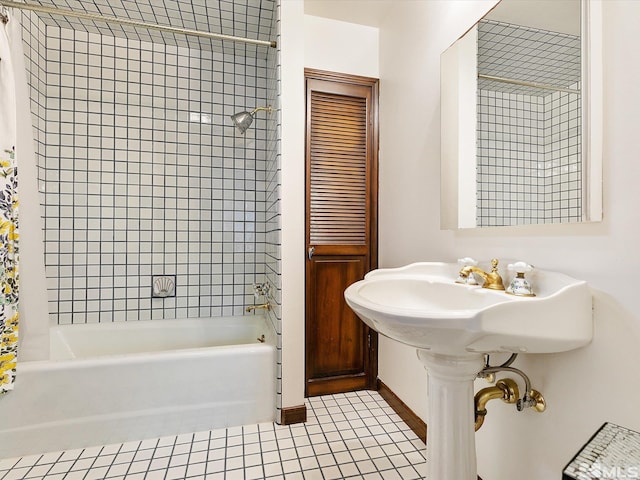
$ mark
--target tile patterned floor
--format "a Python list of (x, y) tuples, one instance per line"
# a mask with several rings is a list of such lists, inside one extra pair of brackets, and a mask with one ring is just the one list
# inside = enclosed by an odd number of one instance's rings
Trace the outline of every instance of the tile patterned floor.
[(280, 426), (271, 423), (245, 426), (126, 443), (0, 460), (0, 480), (36, 479), (67, 480), (127, 479), (169, 480), (178, 479), (209, 480), (257, 480), (261, 479), (314, 480), (355, 479), (378, 480), (411, 480), (423, 478), (425, 471), (425, 446), (376, 392), (364, 391), (307, 399), (308, 421), (304, 424)]

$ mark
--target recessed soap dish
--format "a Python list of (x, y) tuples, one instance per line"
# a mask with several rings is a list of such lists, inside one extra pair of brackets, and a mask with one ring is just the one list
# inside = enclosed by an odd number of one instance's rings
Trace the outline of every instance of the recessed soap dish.
[(175, 275), (161, 275), (157, 276), (152, 276), (152, 297), (156, 298), (160, 298), (175, 297), (176, 294), (175, 289)]

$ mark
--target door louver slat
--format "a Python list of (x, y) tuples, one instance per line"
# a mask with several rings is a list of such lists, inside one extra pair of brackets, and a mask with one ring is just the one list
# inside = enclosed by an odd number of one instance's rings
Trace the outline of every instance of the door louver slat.
[(365, 98), (324, 93), (313, 91), (311, 95), (311, 101), (310, 162), (311, 185), (310, 192), (310, 244), (363, 245), (367, 240), (366, 204), (367, 184), (366, 168), (367, 164), (367, 106)]

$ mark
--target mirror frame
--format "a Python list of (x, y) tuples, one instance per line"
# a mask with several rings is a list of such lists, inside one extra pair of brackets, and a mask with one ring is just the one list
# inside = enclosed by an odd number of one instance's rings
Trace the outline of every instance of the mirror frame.
[[(462, 140), (476, 130), (477, 55), (469, 55), (472, 42), (474, 53), (477, 39), (476, 23), (441, 55), (441, 164), (440, 225), (442, 230), (477, 228), (487, 229), (496, 227), (481, 227), (476, 224), (476, 206), (475, 189), (462, 187), (476, 181), (476, 146)], [(580, 222), (562, 223), (566, 225), (601, 221), (603, 217), (602, 166), (603, 104), (602, 33), (602, 0), (581, 0), (582, 102), (582, 153), (583, 175), (582, 218)], [(530, 227), (548, 225), (548, 223), (516, 225)]]

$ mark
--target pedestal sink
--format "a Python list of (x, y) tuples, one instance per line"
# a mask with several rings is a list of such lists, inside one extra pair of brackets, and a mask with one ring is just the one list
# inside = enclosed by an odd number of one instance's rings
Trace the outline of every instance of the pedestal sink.
[(480, 287), (454, 283), (460, 267), (453, 263), (423, 262), (399, 268), (374, 270), (345, 290), (346, 302), (366, 324), (383, 335), (416, 348), (420, 359), (428, 370), (428, 397), (427, 480), (477, 480), (474, 426), (473, 381), (484, 365), (484, 354), (498, 352), (523, 353), (547, 353), (567, 351), (589, 344), (593, 335), (591, 294), (586, 283), (558, 273), (537, 269), (534, 282), (536, 297), (520, 297)]

